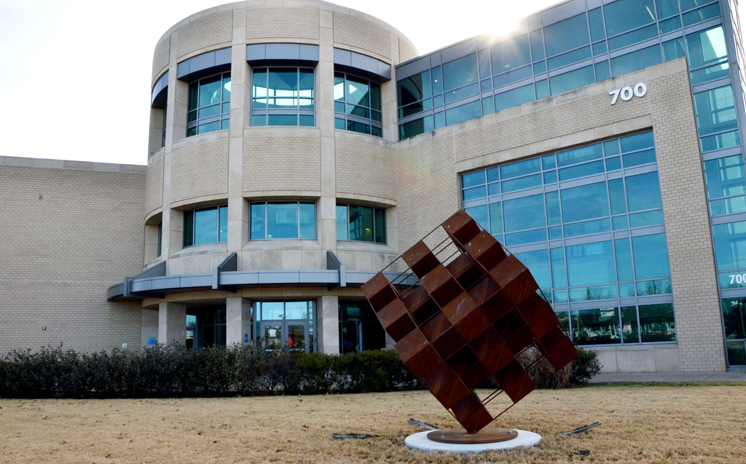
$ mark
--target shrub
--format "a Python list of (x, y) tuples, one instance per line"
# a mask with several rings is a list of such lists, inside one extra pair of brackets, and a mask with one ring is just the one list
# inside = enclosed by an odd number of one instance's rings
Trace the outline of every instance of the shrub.
[(578, 357), (573, 361), (571, 374), (569, 380), (572, 385), (586, 385), (590, 380), (593, 377), (599, 373), (601, 369), (601, 365), (598, 359), (598, 355), (596, 351), (578, 348)]

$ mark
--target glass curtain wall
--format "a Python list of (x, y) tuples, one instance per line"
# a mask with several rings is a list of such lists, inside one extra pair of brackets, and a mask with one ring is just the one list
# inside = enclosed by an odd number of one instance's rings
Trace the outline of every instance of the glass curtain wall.
[(315, 96), (314, 83), (314, 69), (298, 68), (253, 68), (252, 91), (251, 126), (314, 126), (314, 100)]
[(652, 131), (636, 134), (473, 172), (462, 175), (462, 199), (464, 208), (481, 226), (509, 248), (530, 270), (578, 345), (629, 344), (676, 341), (675, 323), (668, 254), (654, 144)]
[[(401, 80), (397, 82), (401, 140), (426, 132), (597, 82), (681, 57), (688, 57), (693, 87), (699, 85), (730, 77), (727, 47), (718, 2), (709, 0), (619, 0), (496, 44), (487, 36), (477, 37), (477, 51)], [(733, 106), (733, 91), (727, 84), (714, 95), (701, 95), (699, 107), (704, 121), (712, 112), (727, 113)], [(734, 126), (704, 130), (703, 151), (718, 149), (739, 144), (738, 133)]]

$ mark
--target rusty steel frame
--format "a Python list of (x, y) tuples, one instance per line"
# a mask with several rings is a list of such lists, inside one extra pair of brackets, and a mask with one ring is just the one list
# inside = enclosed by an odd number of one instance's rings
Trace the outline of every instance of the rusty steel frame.
[[(470, 434), (477, 433), (536, 388), (529, 374), (544, 359), (558, 372), (577, 356), (577, 351), (562, 329), (554, 312), (527, 267), (473, 220), (465, 211), (459, 210), (362, 286), (362, 290), (385, 330), (396, 342), (395, 349), (405, 365)], [(494, 417), (484, 407), (501, 393), (505, 393), (513, 403)], [(473, 391), (489, 379), (499, 387), (483, 400)], [(533, 346), (541, 355), (524, 366), (521, 354)], [(391, 280), (383, 272), (402, 261), (405, 269)], [(435, 238), (436, 245), (430, 247), (424, 242), (437, 233), (446, 235), (442, 240)], [(414, 284), (405, 285), (413, 276), (417, 278)]]

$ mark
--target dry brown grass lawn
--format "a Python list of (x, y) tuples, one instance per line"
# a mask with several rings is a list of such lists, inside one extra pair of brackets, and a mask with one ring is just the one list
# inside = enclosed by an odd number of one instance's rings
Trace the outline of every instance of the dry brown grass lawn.
[[(424, 462), (428, 463), (483, 462), (533, 463), (542, 462), (746, 463), (746, 385), (733, 385), (653, 386), (600, 386), (568, 390), (534, 392), (499, 419), (494, 425), (535, 431), (545, 437), (540, 447), (509, 452), (494, 452), (478, 455), (454, 456), (410, 450), (403, 444), (406, 436), (419, 430), (407, 424), (407, 419), (414, 418), (447, 428), (458, 425), (428, 392), (292, 397), (138, 400), (0, 400), (0, 463), (229, 463), (258, 462), (327, 463), (370, 462)], [(557, 439), (557, 433), (597, 421), (603, 425), (583, 434)], [(335, 432), (373, 433), (381, 437), (363, 440), (335, 440), (330, 436)], [(587, 458), (574, 454), (581, 450), (591, 451)]]

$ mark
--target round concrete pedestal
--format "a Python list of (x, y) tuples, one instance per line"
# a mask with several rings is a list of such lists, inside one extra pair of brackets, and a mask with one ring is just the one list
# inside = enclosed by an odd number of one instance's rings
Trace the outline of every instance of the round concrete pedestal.
[(531, 447), (538, 445), (541, 441), (541, 436), (533, 432), (512, 429), (517, 432), (517, 437), (508, 440), (491, 443), (463, 444), (445, 443), (434, 441), (428, 438), (429, 431), (420, 432), (409, 436), (405, 439), (405, 444), (409, 447), (427, 451), (439, 451), (455, 453), (477, 453), (494, 450), (503, 450), (512, 449), (524, 446)]

